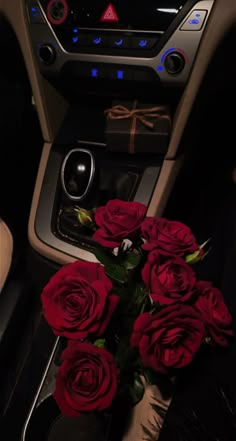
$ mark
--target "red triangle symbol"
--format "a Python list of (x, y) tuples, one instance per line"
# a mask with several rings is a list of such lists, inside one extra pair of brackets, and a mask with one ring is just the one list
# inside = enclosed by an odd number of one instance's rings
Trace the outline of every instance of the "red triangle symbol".
[(110, 3), (102, 15), (100, 19), (101, 22), (118, 22), (119, 20), (118, 16), (114, 7), (112, 3)]

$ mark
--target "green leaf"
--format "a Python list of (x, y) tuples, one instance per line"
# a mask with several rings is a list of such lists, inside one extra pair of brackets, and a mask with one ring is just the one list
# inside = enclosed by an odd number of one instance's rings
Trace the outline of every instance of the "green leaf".
[(137, 302), (141, 302), (142, 304), (143, 299), (147, 296), (148, 296), (147, 290), (144, 284), (142, 283), (137, 283), (135, 289), (135, 295), (134, 300)]
[(136, 268), (140, 263), (142, 258), (142, 256), (139, 251), (138, 253), (137, 251), (135, 252), (131, 252), (126, 254), (124, 261), (122, 263), (124, 267), (128, 270), (132, 270)]
[(102, 248), (96, 248), (94, 252), (95, 256), (99, 262), (101, 262), (104, 266), (112, 264), (114, 264), (114, 257), (109, 253), (111, 252), (107, 252)]
[(127, 273), (126, 269), (122, 266), (121, 265), (113, 264), (110, 263), (105, 265), (105, 269), (106, 275), (116, 282), (123, 285), (124, 284), (127, 282)]
[(130, 386), (129, 393), (130, 391), (130, 396), (132, 404), (132, 405), (136, 405), (143, 397), (144, 393), (144, 386), (141, 379), (139, 374), (138, 373), (134, 373), (134, 382), (132, 386)]
[(133, 297), (133, 303), (135, 306), (136, 310), (139, 314), (145, 311), (147, 308), (147, 306), (149, 310), (152, 305), (146, 288), (144, 285), (145, 284), (137, 284), (135, 288), (134, 294)]
[(200, 261), (201, 261), (209, 254), (210, 250), (210, 249), (203, 253), (203, 250), (208, 243), (209, 243), (211, 239), (209, 239), (206, 241), (201, 245), (200, 244), (199, 250), (198, 250), (191, 254), (186, 256), (185, 259), (186, 263), (190, 264), (194, 264), (199, 262)]
[(99, 348), (104, 348), (105, 346), (106, 340), (104, 339), (97, 339), (94, 343), (95, 346)]
[(194, 252), (195, 253), (190, 254), (185, 257), (185, 261), (186, 263), (191, 265), (196, 263), (200, 261), (201, 261), (203, 256), (202, 255), (201, 250), (198, 250)]

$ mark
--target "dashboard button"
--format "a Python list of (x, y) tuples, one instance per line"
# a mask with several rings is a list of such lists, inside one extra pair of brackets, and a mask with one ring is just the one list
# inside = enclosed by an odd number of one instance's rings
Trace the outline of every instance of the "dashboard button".
[(78, 30), (74, 29), (72, 34), (71, 41), (74, 46), (85, 47), (90, 45), (90, 38), (88, 35), (83, 33)]
[(206, 18), (207, 12), (206, 10), (194, 10), (188, 17), (184, 23), (181, 27), (180, 30), (185, 31), (196, 31), (201, 30), (202, 27)]
[(157, 38), (145, 37), (146, 36), (141, 36), (139, 37), (132, 37), (132, 47), (133, 49), (146, 50), (150, 49), (154, 47), (158, 40)]
[(28, 4), (28, 12), (29, 20), (31, 24), (41, 24), (45, 23), (45, 19), (42, 14), (39, 7), (35, 1), (33, 1)]
[(84, 46), (92, 47), (96, 48), (103, 47), (107, 46), (107, 38), (105, 35), (98, 33), (97, 34), (93, 33), (83, 34), (83, 39)]
[(108, 46), (112, 48), (123, 49), (132, 47), (131, 46), (131, 38), (129, 37), (123, 36), (122, 34), (120, 35), (111, 35), (108, 40)]
[(82, 47), (86, 48), (87, 47), (91, 48), (92, 47), (96, 48), (107, 47), (108, 43), (107, 44), (108, 39), (106, 35), (98, 33), (98, 34), (93, 33), (83, 32), (80, 31), (75, 28), (72, 34), (71, 41), (74, 46)]
[(75, 61), (68, 61), (63, 67), (61, 72), (65, 79), (70, 81), (70, 78), (90, 79), (95, 81), (101, 79), (108, 79), (109, 77), (109, 70), (108, 65), (101, 63), (95, 63)]
[(121, 80), (119, 81), (126, 80), (133, 80), (133, 77), (134, 71), (128, 67), (122, 66), (118, 66), (114, 67), (112, 66), (109, 71), (109, 78), (115, 80)]
[(88, 67), (87, 71), (88, 73), (88, 77), (92, 79), (107, 79), (108, 77), (108, 71), (106, 66), (101, 65), (97, 64), (99, 65), (96, 65)]
[(82, 78), (92, 79), (93, 80), (106, 79), (108, 76), (108, 74), (106, 66), (102, 64), (85, 63), (81, 62), (80, 64), (79, 62), (79, 69), (77, 69), (78, 76)]

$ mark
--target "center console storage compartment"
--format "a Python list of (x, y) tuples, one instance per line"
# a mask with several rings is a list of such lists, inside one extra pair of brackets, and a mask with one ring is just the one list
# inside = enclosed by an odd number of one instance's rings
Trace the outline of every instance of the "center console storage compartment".
[[(51, 149), (43, 182), (36, 218), (36, 232), (43, 241), (58, 249), (63, 249), (68, 244), (73, 244), (81, 248), (91, 250), (93, 244), (91, 239), (87, 234), (87, 230), (80, 226), (77, 220), (75, 209), (79, 207), (89, 210), (105, 204), (112, 199), (132, 200), (141, 202), (148, 206), (160, 172), (163, 158), (158, 157), (139, 155), (135, 157), (125, 154), (108, 153), (104, 145), (78, 143), (77, 146), (68, 146), (54, 145)], [(86, 159), (85, 153), (93, 158), (94, 168), (93, 179), (89, 180), (90, 173), (88, 172), (87, 186), (83, 181), (78, 170), (82, 171), (91, 165)], [(85, 191), (80, 194), (78, 188), (81, 181), (81, 188), (84, 184)]]
[[(105, 205), (110, 199), (120, 199), (126, 201), (137, 201), (144, 204), (148, 207), (160, 173), (164, 157), (163, 142), (158, 145), (159, 133), (153, 137), (153, 142), (156, 141), (156, 149), (146, 151), (144, 146), (143, 151), (132, 154), (122, 147), (115, 152), (111, 149), (106, 136), (108, 124), (106, 117), (106, 109), (112, 107), (112, 100), (98, 98), (97, 101), (90, 97), (71, 107), (54, 143), (51, 148), (47, 162), (36, 215), (35, 228), (38, 238), (50, 247), (76, 257), (80, 257), (80, 249), (91, 254), (84, 257), (91, 261), (94, 243), (88, 229), (79, 224), (77, 214), (77, 209), (93, 210), (97, 207)], [(164, 135), (166, 139), (169, 135), (167, 129), (170, 119), (168, 114)], [(127, 123), (127, 138), (132, 124)], [(137, 117), (132, 115), (128, 116), (130, 120)], [(117, 128), (120, 128), (120, 118)], [(161, 109), (168, 109), (163, 105)], [(140, 136), (137, 131), (135, 137)], [(122, 106), (125, 102), (121, 100)]]

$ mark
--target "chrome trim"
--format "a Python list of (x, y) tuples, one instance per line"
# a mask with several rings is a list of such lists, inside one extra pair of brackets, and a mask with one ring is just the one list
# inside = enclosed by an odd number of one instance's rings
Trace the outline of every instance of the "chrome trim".
[[(88, 193), (94, 178), (95, 170), (95, 162), (94, 158), (92, 154), (89, 150), (85, 149), (76, 148), (71, 150), (70, 150), (65, 157), (62, 164), (61, 171), (61, 182), (63, 190), (66, 195), (70, 200), (75, 201), (81, 201), (87, 194)], [(69, 194), (66, 188), (64, 176), (66, 164), (71, 154), (72, 154), (76, 152), (80, 152), (87, 153), (90, 157), (91, 163), (91, 167), (90, 176), (88, 182), (88, 184), (82, 196), (73, 196)]]
[(49, 370), (59, 342), (60, 337), (57, 337), (48, 362), (38, 389), (32, 404), (23, 428), (21, 439), (21, 441), (25, 441), (26, 440), (25, 436), (26, 437), (27, 428), (34, 410), (37, 403), (37, 401), (40, 395), (40, 393), (43, 387), (47, 374)]
[(58, 181), (60, 179), (61, 157), (60, 153), (52, 150), (49, 156), (41, 189), (35, 220), (35, 232), (40, 241), (54, 249), (62, 252), (67, 255), (80, 259), (88, 261), (97, 262), (96, 257), (91, 252), (84, 250), (60, 239), (53, 234), (51, 227), (51, 221), (53, 213), (53, 209), (55, 201), (55, 197), (57, 189)]

